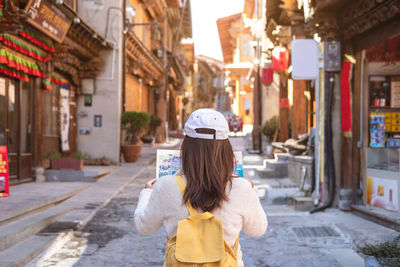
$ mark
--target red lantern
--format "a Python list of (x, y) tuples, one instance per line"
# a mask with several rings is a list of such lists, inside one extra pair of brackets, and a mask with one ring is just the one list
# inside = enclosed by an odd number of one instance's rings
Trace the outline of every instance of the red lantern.
[(272, 52), (272, 56), (273, 70), (278, 71), (284, 71), (288, 69), (289, 63), (289, 53), (287, 49), (283, 47), (275, 47)]
[(273, 80), (273, 68), (271, 67), (263, 67), (262, 70), (261, 82), (264, 84), (268, 84), (266, 85), (272, 84)]

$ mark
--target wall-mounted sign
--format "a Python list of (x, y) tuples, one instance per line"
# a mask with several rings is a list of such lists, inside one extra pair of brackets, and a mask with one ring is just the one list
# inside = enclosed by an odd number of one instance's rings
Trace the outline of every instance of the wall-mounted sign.
[(0, 146), (0, 197), (8, 197), (9, 195), (9, 175), (8, 158), (7, 147), (5, 146)]
[(77, 117), (80, 118), (88, 118), (89, 112), (88, 110), (79, 110), (81, 109), (77, 110)]
[(27, 21), (39, 29), (52, 38), (59, 42), (63, 41), (68, 31), (72, 21), (69, 17), (65, 14), (55, 5), (48, 0), (30, 0), (27, 6), (26, 10), (30, 16)]
[(76, 11), (76, 0), (63, 0), (64, 4), (68, 5), (70, 8)]
[(296, 39), (291, 42), (291, 63), (293, 68), (292, 71), (292, 76), (293, 80), (310, 80), (317, 79), (319, 75), (319, 45), (315, 40), (311, 39)]
[(84, 105), (85, 107), (89, 107), (92, 106), (92, 95), (87, 94), (85, 95), (84, 96)]
[(64, 89), (60, 89), (60, 111), (61, 133), (61, 148), (63, 152), (70, 151), (69, 136), (70, 114), (69, 97), (69, 90)]
[(94, 115), (94, 127), (102, 127), (102, 115)]
[(82, 135), (90, 135), (92, 131), (92, 128), (90, 127), (80, 127), (79, 130), (79, 134)]

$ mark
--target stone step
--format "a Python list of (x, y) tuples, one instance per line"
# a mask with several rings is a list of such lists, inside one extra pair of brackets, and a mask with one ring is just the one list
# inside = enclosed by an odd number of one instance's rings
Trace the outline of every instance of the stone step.
[(34, 235), (23, 241), (3, 251), (0, 251), (0, 266), (5, 267), (20, 267), (25, 266), (36, 257), (42, 253), (47, 252), (47, 249), (55, 243), (63, 244), (72, 238), (72, 231), (63, 233), (59, 234), (46, 234)]
[[(16, 192), (10, 197), (15, 199), (5, 199), (3, 201), (5, 206), (14, 207), (14, 209), (8, 208), (10, 209), (1, 210), (0, 217), (0, 226), (7, 224), (25, 217), (55, 206), (56, 205), (70, 198), (87, 189), (89, 185), (85, 184), (76, 184), (76, 186), (67, 189), (66, 193), (57, 195), (58, 194), (53, 194), (53, 196), (41, 196), (39, 195), (35, 196), (33, 192), (31, 196), (24, 197), (23, 192)], [(28, 185), (38, 186), (51, 183), (32, 183)], [(14, 200), (19, 197), (26, 198), (24, 201)], [(55, 187), (53, 188), (49, 188), (49, 190), (59, 190), (59, 187)], [(23, 202), (22, 204), (19, 202)]]
[(18, 220), (8, 223), (0, 227), (0, 251), (4, 251), (22, 241), (36, 234), (44, 229), (48, 226), (53, 223), (59, 218), (63, 216), (72, 210), (72, 207), (57, 206), (35, 214), (27, 216)]
[(300, 196), (296, 196), (292, 198), (292, 202), (294, 206), (294, 209), (298, 211), (310, 211), (314, 206), (312, 197)]
[(4, 251), (0, 251), (0, 265), (4, 267), (15, 267), (24, 266), (31, 260), (38, 255), (45, 249), (49, 246), (54, 237), (50, 236), (33, 236), (22, 242), (16, 245), (11, 247)]
[(288, 162), (289, 160), (289, 159), (293, 156), (287, 153), (276, 153), (275, 152), (274, 157), (277, 161)]
[(288, 163), (286, 162), (278, 161), (274, 159), (265, 159), (263, 163), (263, 164), (265, 167), (266, 168), (271, 169), (275, 171), (277, 175), (277, 177), (287, 177), (288, 173)]
[(108, 166), (104, 167), (100, 166), (85, 166), (84, 170), (71, 170), (67, 169), (63, 170), (58, 170), (48, 169), (45, 171), (45, 175), (46, 181), (53, 182), (60, 182), (58, 181), (67, 182), (95, 182), (99, 178), (108, 174), (114, 170), (118, 168), (118, 166)]
[(255, 170), (260, 178), (264, 179), (269, 178), (281, 178), (285, 177), (275, 170), (270, 168), (256, 168)]

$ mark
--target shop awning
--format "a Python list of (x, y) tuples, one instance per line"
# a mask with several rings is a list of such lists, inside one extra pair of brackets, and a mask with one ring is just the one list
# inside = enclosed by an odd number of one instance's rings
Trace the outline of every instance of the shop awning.
[(38, 66), (35, 62), (28, 59), (24, 56), (5, 47), (0, 49), (0, 72), (8, 76), (26, 81), (28, 81), (30, 76), (34, 76), (44, 78), (45, 74), (39, 70)]

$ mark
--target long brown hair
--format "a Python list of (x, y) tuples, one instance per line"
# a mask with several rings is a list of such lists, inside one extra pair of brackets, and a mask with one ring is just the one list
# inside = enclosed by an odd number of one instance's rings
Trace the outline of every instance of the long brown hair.
[(185, 135), (181, 148), (182, 171), (186, 178), (187, 182), (186, 188), (183, 197), (185, 203), (189, 202), (194, 209), (198, 208), (205, 212), (214, 210), (221, 207), (223, 201), (228, 199), (225, 191), (227, 184), (231, 182), (234, 165), (234, 154), (229, 140), (214, 140), (194, 138)]

